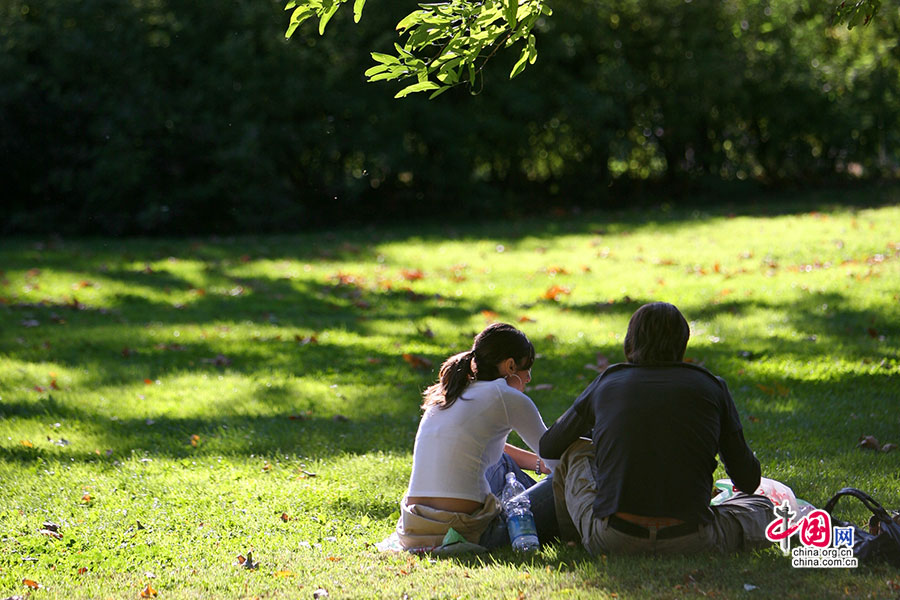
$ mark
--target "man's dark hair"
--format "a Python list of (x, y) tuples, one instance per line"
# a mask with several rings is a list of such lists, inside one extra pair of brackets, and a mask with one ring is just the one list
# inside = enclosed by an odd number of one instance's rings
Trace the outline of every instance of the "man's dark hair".
[(690, 334), (690, 328), (684, 317), (674, 305), (662, 302), (654, 302), (642, 306), (631, 316), (624, 342), (624, 352), (629, 363), (641, 364), (682, 361)]

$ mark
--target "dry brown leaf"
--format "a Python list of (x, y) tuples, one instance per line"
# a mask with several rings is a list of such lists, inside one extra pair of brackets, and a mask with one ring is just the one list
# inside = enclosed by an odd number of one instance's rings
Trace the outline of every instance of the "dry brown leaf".
[(200, 436), (196, 434), (192, 434), (190, 438), (190, 445), (193, 447), (197, 447), (200, 442)]
[(42, 529), (38, 532), (42, 535), (53, 538), (58, 539), (62, 539), (63, 535), (59, 532), (54, 530)]
[(881, 450), (881, 445), (879, 441), (873, 436), (861, 436), (858, 441), (858, 447), (877, 450)]
[(424, 357), (405, 352), (402, 356), (405, 361), (412, 367), (416, 369), (425, 370), (431, 369), (433, 365), (432, 361)]
[(291, 520), (291, 518), (287, 513), (283, 512), (280, 517), (283, 522), (287, 522), (287, 521)]
[(158, 591), (155, 589), (148, 583), (146, 587), (140, 592), (140, 598), (149, 598), (158, 596)]
[(499, 314), (494, 311), (490, 310), (481, 310), (481, 314), (486, 320), (491, 321), (495, 321), (499, 318)]
[(201, 359), (201, 362), (208, 364), (212, 364), (219, 367), (231, 365), (232, 362), (229, 358), (222, 354), (218, 354), (215, 358), (207, 358)]
[(88, 570), (86, 567), (82, 567), (78, 569), (77, 572), (78, 575), (82, 575), (88, 572)]
[(405, 280), (412, 281), (424, 279), (424, 275), (422, 271), (417, 269), (407, 270), (409, 269), (401, 269), (401, 275)]
[(558, 301), (561, 295), (567, 295), (571, 294), (570, 288), (564, 286), (554, 285), (545, 291), (542, 297), (548, 300)]
[(33, 589), (41, 589), (43, 586), (39, 583), (33, 580), (26, 578), (22, 579), (22, 584), (27, 587)]
[(32, 448), (34, 447), (33, 443), (28, 440), (21, 440), (20, 443), (23, 446), (27, 448)]

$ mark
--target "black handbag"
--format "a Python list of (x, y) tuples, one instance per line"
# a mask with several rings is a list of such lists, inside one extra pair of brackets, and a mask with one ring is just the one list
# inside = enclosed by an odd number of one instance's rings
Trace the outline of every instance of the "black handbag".
[[(828, 501), (824, 508), (832, 517), (833, 523), (839, 526), (853, 526), (854, 532), (853, 555), (861, 562), (872, 562), (880, 560), (886, 561), (895, 566), (900, 567), (900, 513), (893, 511), (893, 516), (886, 511), (879, 503), (866, 493), (858, 489), (848, 487), (840, 490)], [(868, 531), (856, 526), (833, 518), (833, 511), (837, 502), (843, 496), (852, 496), (860, 500), (872, 513), (868, 523)]]

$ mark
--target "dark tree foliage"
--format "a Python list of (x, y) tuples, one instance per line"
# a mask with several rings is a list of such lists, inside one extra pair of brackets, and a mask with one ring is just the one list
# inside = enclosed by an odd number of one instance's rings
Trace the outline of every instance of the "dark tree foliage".
[(515, 214), (529, 208), (620, 206), (635, 188), (657, 185), (667, 192), (725, 181), (772, 185), (820, 182), (844, 178), (896, 176), (900, 159), (900, 9), (884, 3), (870, 27), (833, 27), (818, 3), (706, 2), (675, 0), (573, 0), (555, 5), (553, 16), (533, 24), (540, 58), (519, 77), (508, 80), (520, 52), (498, 53), (476, 78), (475, 95), (460, 86), (429, 102), (424, 94), (393, 100), (404, 83), (365, 83), (371, 51), (391, 52), (398, 38), (393, 26), (411, 10), (407, 2), (369, 0), (360, 24), (352, 23), (352, 11), (337, 12), (323, 37), (307, 23), (286, 42), (283, 2), (184, 0), (4, 0), (0, 9), (0, 170), (4, 175), (4, 198), (0, 207), (0, 232), (171, 234), (285, 231), (331, 224), (439, 215), (444, 218)]

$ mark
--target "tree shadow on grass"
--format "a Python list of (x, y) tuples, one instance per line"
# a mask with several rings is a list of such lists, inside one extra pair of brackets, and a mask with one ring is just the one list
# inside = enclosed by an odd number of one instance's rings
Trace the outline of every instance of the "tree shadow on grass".
[[(82, 410), (61, 406), (58, 411), (48, 412), (33, 405), (12, 402), (5, 404), (0, 415), (5, 418), (61, 420), (63, 428), (53, 429), (48, 422), (46, 439), (30, 440), (31, 447), (20, 445), (0, 448), (0, 460), (29, 464), (49, 460), (105, 463), (110, 464), (132, 457), (149, 457), (175, 459), (233, 456), (275, 458), (286, 455), (309, 459), (321, 460), (341, 455), (367, 454), (372, 452), (401, 453), (409, 452), (412, 447), (412, 436), (400, 433), (395, 417), (389, 414), (364, 418), (307, 416), (290, 413), (271, 416), (221, 415), (214, 418), (173, 418), (167, 417), (116, 419), (103, 418)], [(89, 436), (90, 440), (60, 446), (58, 439), (65, 439), (67, 429), (73, 427), (81, 434)], [(192, 436), (197, 436), (197, 447), (192, 445)]]

